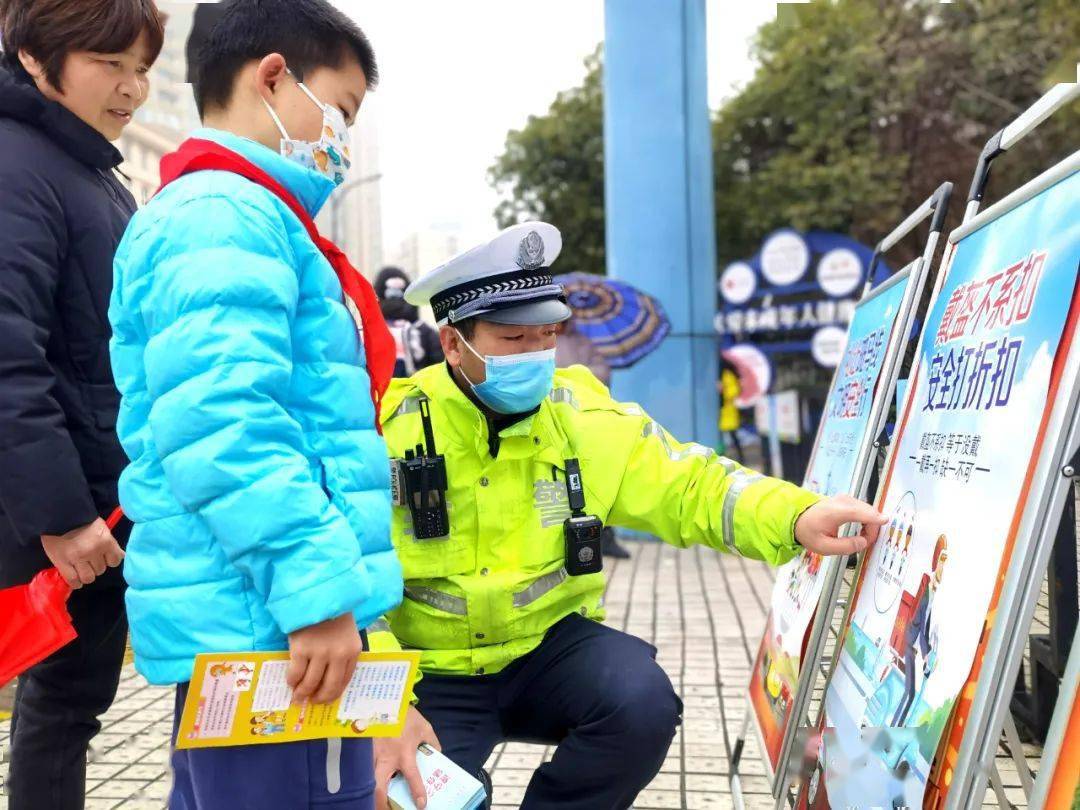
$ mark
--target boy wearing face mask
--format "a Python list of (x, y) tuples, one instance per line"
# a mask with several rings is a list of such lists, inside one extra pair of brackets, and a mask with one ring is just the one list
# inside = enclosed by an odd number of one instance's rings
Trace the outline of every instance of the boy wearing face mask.
[[(376, 429), (378, 404), (393, 370), (394, 348), (371, 287), (311, 222), (349, 168), (348, 131), (378, 74), (372, 48), (359, 27), (324, 0), (228, 0), (207, 26), (191, 73), (203, 127), (162, 163), (163, 188), (133, 220), (117, 253), (111, 309), (112, 359), (122, 399), (117, 433), (132, 462), (120, 480), (120, 503), (135, 523), (125, 568), (135, 666), (153, 684), (176, 684), (178, 718), (197, 652), (289, 649), (288, 679), (297, 701), (329, 702), (342, 694), (362, 647), (361, 628), (400, 602), (401, 571), (389, 539), (390, 512), (386, 448)], [(172, 807), (310, 807), (333, 801), (368, 808), (373, 790), (371, 744), (365, 740), (323, 741), (174, 752)]]
[[(406, 495), (393, 510), (392, 534), (404, 569), (405, 599), (385, 619), (385, 632), (372, 633), (373, 644), (420, 649), (423, 675), (402, 738), (375, 742), (379, 807), (389, 778), (400, 769), (418, 794), (422, 789), (411, 763), (418, 743), (440, 743), (444, 753), (477, 777), (494, 746), (510, 738), (558, 745), (553, 760), (536, 769), (525, 795), (522, 808), (626, 808), (658, 772), (680, 720), (682, 706), (650, 644), (602, 625), (604, 581), (598, 540), (604, 526), (635, 528), (682, 547), (698, 543), (780, 565), (805, 548), (824, 554), (846, 554), (866, 546), (867, 537), (837, 538), (839, 526), (850, 521), (876, 526), (885, 521), (874, 508), (846, 497), (824, 500), (789, 483), (759, 475), (700, 445), (679, 442), (635, 405), (618, 403), (584, 366), (555, 370), (556, 326), (571, 316), (561, 287), (553, 283), (551, 267), (562, 248), (558, 230), (548, 223), (517, 224), (419, 279), (404, 294), (408, 302), (433, 308), (447, 362), (392, 383), (382, 410), (385, 436), (400, 470), (416, 469), (415, 447), (426, 443), (425, 419), (446, 469), (446, 527), (417, 507), (439, 501), (408, 490), (425, 484), (422, 476), (399, 475)], [(434, 468), (427, 475), (428, 486), (442, 480)]]

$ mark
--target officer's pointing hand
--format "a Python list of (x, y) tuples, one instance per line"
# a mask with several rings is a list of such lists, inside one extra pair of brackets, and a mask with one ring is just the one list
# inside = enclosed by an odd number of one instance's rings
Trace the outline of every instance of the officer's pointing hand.
[[(810, 507), (797, 519), (794, 529), (795, 538), (802, 547), (821, 555), (845, 555), (862, 551), (876, 538), (880, 526), (887, 522), (887, 518), (872, 506), (847, 495), (839, 495), (822, 500)], [(847, 537), (839, 537), (842, 526), (856, 523), (860, 533)]]
[(406, 779), (415, 805), (420, 810), (424, 810), (427, 803), (426, 789), (416, 763), (417, 750), (422, 743), (441, 751), (441, 746), (432, 727), (414, 706), (409, 706), (403, 730), (399, 738), (376, 738), (374, 742), (376, 793), (375, 800), (375, 810), (386, 810), (390, 807), (387, 795), (390, 780), (399, 771)]

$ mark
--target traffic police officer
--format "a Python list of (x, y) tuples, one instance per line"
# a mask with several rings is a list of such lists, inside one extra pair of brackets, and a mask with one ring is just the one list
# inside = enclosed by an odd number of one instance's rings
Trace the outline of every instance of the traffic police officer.
[(494, 746), (510, 738), (558, 745), (553, 758), (532, 774), (523, 808), (625, 809), (658, 772), (680, 721), (682, 706), (649, 643), (602, 625), (604, 587), (596, 532), (606, 524), (647, 532), (680, 547), (699, 544), (780, 565), (804, 547), (823, 554), (845, 554), (865, 548), (867, 536), (837, 538), (842, 523), (877, 525), (884, 521), (874, 508), (850, 498), (822, 499), (794, 485), (755, 473), (697, 444), (679, 442), (636, 405), (620, 403), (585, 368), (554, 369), (555, 326), (571, 314), (550, 269), (562, 246), (558, 230), (549, 223), (533, 222), (512, 227), (412, 283), (405, 298), (415, 305), (432, 305), (447, 362), (394, 382), (382, 403), (383, 432), (394, 460), (396, 500), (391, 533), (406, 579), (403, 603), (368, 632), (373, 648), (419, 649), (422, 673), (401, 739), (376, 741), (377, 796), (382, 810), (387, 781), (397, 770), (405, 774), (421, 807), (424, 791), (413, 762), (420, 741), (438, 745), (447, 756), (478, 777)]

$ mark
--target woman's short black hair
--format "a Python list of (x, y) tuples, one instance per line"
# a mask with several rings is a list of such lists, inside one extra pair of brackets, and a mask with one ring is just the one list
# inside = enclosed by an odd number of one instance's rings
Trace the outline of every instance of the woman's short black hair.
[(189, 42), (188, 53), (194, 55), (194, 64), (188, 66), (200, 117), (208, 110), (224, 108), (229, 104), (237, 75), (248, 62), (261, 59), (272, 53), (280, 53), (295, 76), (302, 81), (306, 72), (319, 67), (339, 68), (350, 55), (358, 61), (367, 81), (368, 88), (374, 88), (378, 80), (378, 70), (373, 49), (365, 34), (349, 17), (325, 0), (223, 0), (222, 7), (205, 11), (200, 7), (195, 14), (211, 14), (218, 19), (205, 26), (197, 15), (192, 37), (201, 36), (202, 42)]
[(23, 49), (41, 64), (50, 85), (62, 92), (61, 77), (66, 58), (71, 52), (84, 51), (110, 54), (123, 52), (132, 46), (144, 31), (148, 36), (148, 66), (153, 64), (160, 52), (164, 41), (164, 16), (157, 8), (153, 0), (6, 0), (0, 0), (0, 36), (4, 49), (0, 61), (15, 69), (20, 67), (18, 52)]

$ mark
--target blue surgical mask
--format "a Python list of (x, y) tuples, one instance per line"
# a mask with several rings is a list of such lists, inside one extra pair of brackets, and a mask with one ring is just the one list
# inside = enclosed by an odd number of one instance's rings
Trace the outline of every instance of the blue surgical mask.
[(504, 356), (490, 356), (480, 355), (459, 332), (462, 341), (471, 352), (485, 363), (486, 380), (476, 385), (462, 371), (462, 375), (480, 400), (495, 412), (503, 414), (515, 414), (528, 412), (536, 408), (551, 391), (555, 369), (555, 349)]

